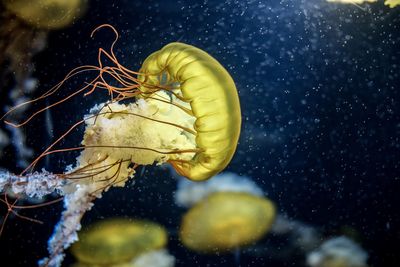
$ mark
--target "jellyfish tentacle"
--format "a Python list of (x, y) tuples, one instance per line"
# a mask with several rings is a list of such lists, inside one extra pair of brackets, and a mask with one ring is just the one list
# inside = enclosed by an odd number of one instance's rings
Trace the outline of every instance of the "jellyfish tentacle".
[[(64, 78), (64, 79), (40, 96), (31, 100), (21, 103), (9, 109), (0, 119), (1, 120), (2, 120), (10, 114), (16, 110), (26, 105), (32, 104), (42, 99), (44, 99), (52, 95), (58, 91), (66, 81), (75, 76), (82, 73), (93, 70), (93, 71), (97, 71), (96, 66), (92, 66), (86, 65), (84, 66), (80, 66), (74, 69), (67, 74)], [(21, 124), (17, 127), (22, 126)]]

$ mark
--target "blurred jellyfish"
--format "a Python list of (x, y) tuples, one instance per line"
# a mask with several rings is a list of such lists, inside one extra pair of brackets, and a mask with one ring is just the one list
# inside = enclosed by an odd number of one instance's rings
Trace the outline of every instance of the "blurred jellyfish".
[[(20, 123), (5, 121), (9, 125), (18, 128), (27, 124), (39, 114), (78, 95), (88, 96), (97, 91), (107, 91), (110, 96), (110, 101), (94, 106), (88, 115), (73, 125), (41, 154), (19, 175), (5, 173), (0, 176), (5, 182), (0, 191), (13, 186), (20, 179), (24, 180), (23, 189), (31, 188), (32, 174), (40, 175), (44, 185), (37, 188), (48, 193), (50, 181), (57, 179), (61, 181), (57, 188), (64, 196), (64, 211), (61, 219), (49, 241), (48, 248), (50, 256), (40, 261), (40, 266), (60, 266), (64, 256), (63, 250), (78, 239), (77, 234), (82, 216), (93, 206), (93, 201), (112, 186), (123, 186), (128, 179), (133, 176), (138, 166), (142, 165), (170, 163), (179, 174), (193, 180), (205, 180), (224, 169), (230, 161), (236, 149), (240, 131), (241, 115), (238, 95), (232, 78), (222, 65), (211, 56), (198, 48), (183, 43), (172, 43), (153, 53), (145, 60), (141, 69), (137, 72), (130, 70), (119, 63), (114, 53), (114, 46), (119, 37), (118, 32), (110, 25), (100, 25), (93, 33), (104, 26), (112, 29), (117, 36), (108, 52), (100, 47), (98, 57), (98, 66), (85, 65), (72, 70), (60, 83), (38, 98), (19, 105), (10, 110), (5, 116), (8, 116), (25, 105), (56, 97), (59, 90), (66, 81), (79, 74), (96, 73), (96, 77), (84, 86), (65, 97), (57, 99), (50, 105), (40, 109)], [(68, 166), (64, 174), (53, 174), (46, 172), (30, 174), (40, 160), (48, 155), (70, 151), (82, 151), (74, 166)], [(80, 125), (86, 125), (83, 140), (80, 146), (68, 148), (55, 147)], [(12, 204), (8, 203), (9, 211), (13, 210)], [(107, 66), (104, 61), (113, 63)], [(129, 103), (125, 100), (135, 100)]]
[(181, 178), (178, 182), (178, 188), (175, 194), (175, 201), (178, 206), (186, 207), (190, 207), (200, 201), (204, 199), (209, 195), (215, 192), (241, 192), (248, 193), (253, 195), (262, 197), (264, 193), (257, 185), (256, 183), (249, 178), (245, 176), (240, 176), (234, 173), (229, 172), (225, 172), (220, 174), (205, 182), (201, 183), (195, 183)]
[(393, 8), (399, 5), (400, 5), (400, 0), (385, 0), (385, 5), (390, 6), (388, 7)]
[(86, 8), (88, 0), (38, 0), (34, 1), (24, 0), (1, 0), (6, 8), (20, 19), (35, 28), (46, 29), (57, 29), (65, 27), (71, 24), (75, 20), (82, 15)]
[(350, 239), (346, 237), (342, 236), (338, 237), (332, 238), (326, 241), (317, 249), (313, 251), (307, 255), (307, 262), (308, 266), (313, 267), (367, 267), (367, 261), (368, 255), (360, 246)]
[[(162, 226), (152, 222), (141, 220), (134, 220), (118, 218), (114, 218), (96, 223), (83, 230), (79, 235), (79, 242), (75, 243), (71, 248), (71, 252), (77, 259), (80, 266), (143, 266), (142, 262), (148, 262), (150, 257), (168, 259), (169, 264), (167, 266), (174, 266), (174, 257), (168, 254), (165, 248), (167, 241), (167, 232)], [(159, 265), (147, 265), (150, 266), (161, 266)]]
[[(111, 265), (107, 265), (107, 267), (175, 267), (175, 257), (170, 254), (166, 249), (160, 249), (158, 250), (153, 250), (140, 255), (136, 257), (130, 261), (125, 263), (120, 263)], [(79, 263), (75, 263), (70, 267), (104, 267), (104, 265), (98, 265)]]
[(270, 229), (275, 217), (275, 205), (268, 199), (246, 193), (236, 192), (218, 192), (210, 195), (190, 209), (183, 217), (180, 229), (180, 238), (183, 244), (190, 249), (198, 252), (209, 253), (215, 253), (235, 250), (244, 246), (253, 244), (264, 236)]
[(341, 3), (348, 4), (357, 4), (370, 3), (377, 2), (377, 0), (326, 0), (329, 2)]
[[(33, 56), (43, 50), (46, 45), (47, 34), (49, 30), (62, 28), (71, 25), (83, 12), (87, 5), (87, 0), (37, 0), (33, 1), (25, 0), (0, 0), (0, 7), (4, 7), (0, 13), (0, 82), (2, 85), (1, 90), (8, 90), (8, 99), (3, 99), (5, 105), (9, 105), (14, 106), (30, 100), (37, 86), (37, 80), (31, 76), (35, 68), (32, 62)], [(19, 129), (10, 129), (12, 143), (15, 147), (17, 162), (16, 166), (24, 168), (28, 165), (34, 152), (26, 145), (24, 132)], [(23, 117), (28, 106), (26, 104), (25, 108), (18, 109), (9, 120), (14, 121), (20, 120)]]
[(287, 245), (286, 248), (290, 250), (299, 250), (303, 252), (308, 252), (314, 249), (320, 245), (321, 239), (321, 233), (314, 227), (303, 222), (291, 219), (284, 215), (278, 215), (272, 227), (271, 231), (274, 235), (281, 236), (286, 236), (287, 240), (288, 240), (290, 245)]
[(269, 200), (264, 197), (261, 189), (252, 181), (248, 178), (231, 173), (224, 173), (215, 177), (208, 181), (201, 183), (197, 183), (180, 181), (176, 195), (176, 201), (178, 205), (188, 207), (194, 205), (183, 217), (180, 229), (180, 239), (186, 247), (195, 251), (205, 253), (211, 253), (232, 251), (254, 243), (263, 237), (270, 229), (273, 223), (275, 216), (275, 205)]

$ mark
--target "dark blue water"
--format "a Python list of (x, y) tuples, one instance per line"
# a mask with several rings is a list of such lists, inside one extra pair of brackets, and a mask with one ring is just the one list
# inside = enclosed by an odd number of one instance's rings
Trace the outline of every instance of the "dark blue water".
[[(370, 266), (399, 266), (398, 246), (400, 218), (398, 210), (400, 187), (400, 36), (400, 7), (390, 9), (379, 3), (369, 5), (365, 11), (353, 5), (336, 5), (322, 1), (189, 1), (118, 1), (117, 5), (104, 1), (92, 1), (85, 16), (68, 29), (51, 32), (47, 49), (35, 57), (36, 75), (43, 91), (63, 78), (69, 69), (84, 64), (95, 64), (98, 46), (107, 47), (112, 43), (113, 33), (103, 29), (91, 40), (90, 33), (98, 24), (109, 23), (117, 28), (121, 36), (116, 49), (117, 55), (122, 63), (132, 69), (137, 70), (148, 55), (170, 42), (178, 40), (204, 49), (220, 61), (232, 75), (239, 91), (243, 117), (242, 133), (236, 154), (227, 170), (252, 177), (276, 203), (280, 211), (295, 219), (315, 226), (326, 236), (341, 234), (343, 227), (351, 227), (357, 234), (358, 240), (370, 255)], [(112, 216), (133, 216), (159, 221), (171, 231), (170, 252), (177, 257), (177, 266), (235, 266), (239, 261), (242, 266), (304, 266), (304, 256), (297, 253), (280, 260), (275, 248), (262, 253), (240, 253), (240, 259), (233, 254), (206, 256), (189, 251), (180, 245), (176, 233), (183, 210), (175, 206), (172, 193), (177, 186), (168, 171), (149, 166), (135, 184), (123, 189), (113, 189), (96, 202), (94, 209), (84, 218), (84, 224)], [(44, 226), (11, 219), (1, 239), (1, 258), (11, 259), (14, 263), (8, 266), (31, 266), (46, 253), (45, 243), (61, 211), (61, 204), (26, 213), (46, 221)], [(53, 111), (54, 124), (60, 134), (67, 124), (82, 117), (98, 99), (80, 99)], [(40, 152), (46, 143), (38, 121), (30, 136), (30, 142)], [(62, 170), (66, 162), (73, 163), (74, 154), (60, 159), (52, 159), (50, 168)], [(260, 244), (269, 247), (279, 244), (283, 251), (289, 240), (268, 240), (268, 235)], [(5, 162), (6, 167), (13, 168), (12, 162)], [(78, 136), (71, 143), (79, 141)]]

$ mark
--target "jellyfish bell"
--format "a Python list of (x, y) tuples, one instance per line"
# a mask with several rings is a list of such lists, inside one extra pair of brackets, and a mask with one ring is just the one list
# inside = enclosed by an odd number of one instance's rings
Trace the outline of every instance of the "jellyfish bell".
[(149, 221), (139, 220), (134, 220), (118, 218), (101, 221), (90, 226), (79, 233), (79, 242), (75, 243), (71, 248), (72, 254), (77, 258), (79, 262), (88, 265), (113, 265), (128, 262), (142, 254), (147, 252), (164, 248), (167, 242), (167, 232), (162, 226)]
[(205, 180), (215, 175), (225, 168), (232, 158), (236, 148), (240, 132), (241, 118), (239, 99), (234, 81), (224, 67), (215, 59), (204, 51), (193, 46), (181, 43), (171, 43), (149, 56), (144, 62), (139, 73), (150, 74), (138, 77), (144, 82), (140, 89), (145, 93), (151, 93), (159, 82), (158, 75), (165, 74), (169, 82), (177, 84), (175, 92), (182, 101), (190, 104), (189, 114), (196, 118), (194, 125), (196, 133), (196, 144), (200, 151), (189, 161), (184, 162), (171, 159), (169, 161), (179, 174), (193, 180)]
[(198, 203), (189, 210), (183, 217), (180, 229), (180, 238), (183, 244), (190, 249), (199, 252), (204, 253), (227, 252), (244, 246), (253, 244), (264, 236), (272, 226), (276, 212), (274, 204), (268, 199), (242, 192), (218, 192), (210, 195), (204, 200)]
[(340, 236), (331, 238), (323, 242), (320, 247), (312, 251), (307, 255), (306, 262), (308, 266), (313, 267), (367, 267), (368, 254), (362, 247), (352, 240), (344, 236)]
[(370, 3), (377, 2), (377, 0), (327, 0), (327, 2), (341, 3), (344, 4), (357, 4)]
[[(157, 250), (153, 250), (140, 255), (128, 262), (114, 264), (105, 266), (109, 267), (175, 267), (175, 258), (173, 255), (169, 254), (168, 250), (164, 249), (159, 249)], [(100, 264), (86, 264), (81, 262), (77, 262), (69, 267), (103, 267), (106, 265)]]
[(391, 8), (393, 8), (399, 5), (400, 5), (400, 0), (385, 0), (384, 4), (390, 7)]
[(8, 10), (17, 16), (17, 17), (33, 27), (41, 29), (57, 29), (65, 27), (71, 24), (76, 18), (81, 16), (86, 9), (88, 0), (37, 0), (33, 1), (27, 0), (2, 0), (3, 3), (7, 10)]

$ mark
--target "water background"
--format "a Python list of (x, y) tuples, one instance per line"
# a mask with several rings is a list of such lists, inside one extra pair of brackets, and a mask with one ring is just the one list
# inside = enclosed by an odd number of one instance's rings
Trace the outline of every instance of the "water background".
[[(35, 76), (39, 79), (42, 92), (63, 78), (70, 69), (82, 64), (96, 64), (97, 47), (109, 47), (114, 36), (109, 30), (102, 30), (91, 40), (90, 33), (98, 24), (109, 23), (117, 28), (121, 36), (115, 51), (121, 62), (130, 69), (137, 70), (148, 55), (170, 42), (179, 41), (194, 45), (207, 51), (223, 64), (232, 75), (239, 91), (243, 117), (242, 133), (237, 152), (227, 170), (252, 177), (278, 205), (280, 211), (295, 219), (314, 225), (328, 236), (343, 233), (343, 227), (353, 228), (358, 240), (370, 255), (370, 266), (399, 266), (399, 246), (400, 140), (400, 7), (390, 9), (381, 3), (365, 5), (365, 10), (353, 5), (338, 5), (317, 0), (259, 1), (159, 1), (92, 1), (85, 16), (68, 29), (52, 32), (49, 37), (47, 49), (35, 57), (36, 69)], [(176, 182), (165, 168), (147, 167), (134, 183), (123, 189), (111, 189), (84, 218), (84, 224), (112, 216), (131, 216), (154, 220), (166, 226), (171, 234), (169, 250), (177, 259), (177, 266), (235, 266), (235, 255), (203, 256), (187, 250), (179, 244), (176, 233), (183, 210), (175, 206), (172, 193), (176, 187)], [(43, 226), (15, 219), (10, 220), (0, 241), (2, 259), (12, 260), (12, 266), (31, 266), (46, 253), (46, 241), (58, 219), (62, 204), (23, 213), (45, 221)], [(72, 122), (81, 118), (93, 104), (105, 100), (100, 96), (74, 100), (60, 108), (52, 110), (56, 136)], [(241, 253), (241, 266), (304, 266), (304, 257), (296, 255), (280, 261), (272, 252), (258, 253), (255, 246), (254, 252)], [(43, 122), (39, 117), (27, 131), (30, 143), (38, 151), (44, 150), (49, 139), (43, 131)], [(75, 155), (51, 158), (45, 167), (57, 171), (72, 163)], [(10, 156), (2, 165), (17, 172)], [(65, 145), (76, 145), (80, 140), (77, 132)], [(68, 84), (66, 90), (71, 90), (84, 80), (78, 79)], [(268, 237), (260, 243), (270, 245)], [(74, 260), (68, 257), (65, 266)], [(286, 240), (281, 240), (282, 250)]]

